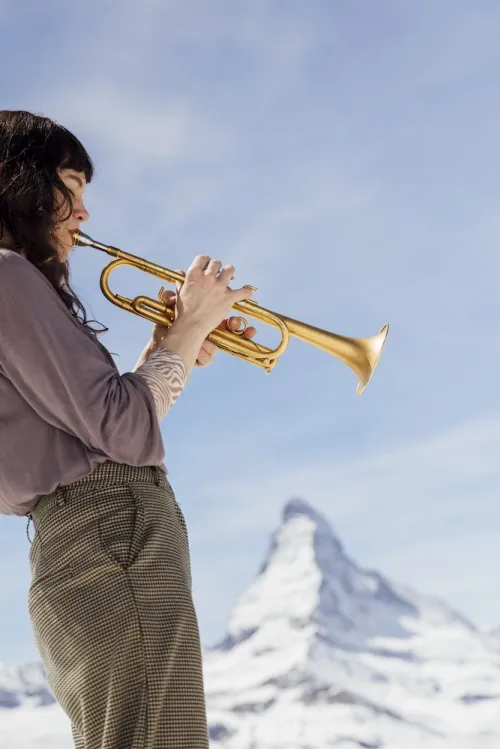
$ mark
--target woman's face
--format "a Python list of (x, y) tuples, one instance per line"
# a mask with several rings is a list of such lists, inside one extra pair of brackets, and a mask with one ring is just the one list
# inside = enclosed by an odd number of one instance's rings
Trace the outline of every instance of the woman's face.
[[(58, 171), (59, 176), (64, 183), (70, 190), (73, 196), (72, 207), (72, 211), (68, 219), (64, 221), (56, 221), (52, 230), (52, 234), (59, 258), (60, 262), (66, 262), (69, 254), (74, 245), (72, 234), (80, 228), (80, 222), (88, 220), (89, 214), (84, 205), (83, 198), (86, 185), (86, 180), (84, 174), (71, 169), (63, 169)], [(66, 204), (62, 208), (62, 215), (66, 215), (67, 210)]]

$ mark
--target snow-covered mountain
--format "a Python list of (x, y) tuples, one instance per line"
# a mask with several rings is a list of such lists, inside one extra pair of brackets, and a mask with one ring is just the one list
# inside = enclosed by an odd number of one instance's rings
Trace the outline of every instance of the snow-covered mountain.
[[(500, 745), (500, 643), (496, 635), (481, 633), (472, 624), (440, 602), (389, 581), (374, 571), (364, 570), (349, 558), (325, 518), (302, 500), (290, 500), (284, 507), (281, 523), (273, 535), (268, 555), (249, 589), (239, 598), (229, 618), (227, 635), (221, 643), (205, 651), (205, 674), (212, 749), (327, 749), (331, 747), (371, 749), (489, 749)], [(47, 706), (52, 701), (40, 666), (31, 665), (15, 670), (0, 669), (0, 745), (0, 749), (33, 749), (44, 746), (67, 748), (72, 747), (68, 723), (57, 705)], [(28, 710), (33, 731), (30, 739), (26, 732)]]
[(348, 557), (326, 520), (304, 501), (292, 500), (285, 506), (281, 524), (273, 536), (269, 553), (251, 587), (242, 595), (231, 613), (226, 640), (206, 654), (206, 679), (213, 739), (220, 749), (288, 749), (346, 747), (405, 749), (412, 747), (452, 747), (485, 748), (487, 740), (500, 742), (500, 651), (468, 621), (438, 601), (418, 594), (359, 566)]

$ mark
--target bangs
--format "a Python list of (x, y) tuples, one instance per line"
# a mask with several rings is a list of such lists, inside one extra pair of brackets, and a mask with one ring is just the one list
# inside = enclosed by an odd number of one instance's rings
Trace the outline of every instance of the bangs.
[(50, 135), (46, 145), (47, 149), (50, 153), (50, 160), (57, 169), (71, 169), (85, 174), (86, 182), (90, 183), (93, 177), (94, 171), (94, 167), (89, 155), (79, 140), (71, 133), (60, 125), (56, 125)]

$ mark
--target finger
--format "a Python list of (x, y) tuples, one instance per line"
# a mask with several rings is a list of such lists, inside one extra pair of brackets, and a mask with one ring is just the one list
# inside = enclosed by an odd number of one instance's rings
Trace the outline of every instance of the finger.
[(233, 317), (233, 318), (226, 319), (228, 318), (222, 320), (218, 327), (219, 328), (223, 330), (229, 331), (231, 332), (238, 329), (239, 323), (240, 322), (236, 323), (233, 322), (232, 326), (230, 326), (229, 320), (238, 320), (238, 318)]
[(162, 339), (168, 330), (168, 326), (162, 326), (158, 324), (154, 324), (152, 337), (155, 346), (159, 345)]
[(171, 306), (175, 303), (177, 295), (175, 291), (171, 290), (163, 290), (161, 297), (161, 301), (167, 306)]
[(253, 293), (253, 288), (249, 286), (245, 286), (239, 289), (234, 289), (229, 290), (229, 292), (233, 301), (233, 304), (242, 301), (249, 300)]
[(204, 352), (209, 356), (213, 356), (217, 353), (219, 349), (217, 345), (211, 341), (205, 340), (201, 349), (199, 353)]
[(227, 263), (222, 270), (219, 275), (219, 279), (224, 285), (228, 285), (230, 281), (234, 275), (235, 269), (233, 265)]
[(233, 332), (237, 331), (241, 328), (244, 329), (244, 326), (242, 326), (242, 321), (240, 317), (232, 316), (227, 321), (227, 329)]
[[(160, 301), (167, 307), (171, 307), (175, 305), (177, 296), (176, 292), (161, 288), (158, 296)], [(168, 326), (161, 325), (160, 323), (154, 323), (153, 326), (152, 338), (155, 346), (159, 345), (161, 340), (168, 330)]]
[(203, 349), (201, 349), (196, 362), (198, 366), (207, 366), (211, 364), (213, 360), (213, 356), (212, 356), (207, 352)]
[(200, 255), (195, 257), (188, 270), (193, 270), (195, 269), (203, 271), (206, 269), (210, 261), (210, 256)]
[(220, 260), (212, 259), (211, 259), (206, 268), (205, 273), (205, 274), (210, 275), (208, 274), (216, 275), (218, 274), (222, 266), (222, 262)]
[(242, 325), (242, 318), (234, 316), (229, 318), (222, 321), (218, 327), (225, 330), (229, 330), (231, 332), (235, 332), (241, 330), (242, 336), (249, 338), (253, 338), (257, 332), (255, 327), (250, 326), (245, 329)]
[[(184, 282), (176, 281), (175, 284), (177, 292), (178, 292), (181, 290), (183, 283)], [(175, 272), (180, 275), (186, 276), (184, 275), (186, 275), (183, 270), (176, 270)]]

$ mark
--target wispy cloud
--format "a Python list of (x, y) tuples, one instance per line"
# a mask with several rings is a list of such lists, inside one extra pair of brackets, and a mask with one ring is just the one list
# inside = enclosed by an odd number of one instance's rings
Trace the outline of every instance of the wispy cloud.
[(109, 80), (96, 79), (79, 88), (79, 97), (68, 106), (64, 92), (57, 92), (49, 111), (65, 113), (65, 122), (69, 118), (86, 137), (100, 142), (100, 150), (115, 168), (120, 164), (120, 177), (129, 177), (128, 169), (142, 167), (145, 173), (153, 167), (161, 170), (166, 166), (180, 163), (202, 167), (207, 159), (214, 160), (221, 158), (230, 147), (230, 132), (224, 129), (222, 122), (211, 123), (206, 115), (201, 118), (196, 112), (192, 102), (171, 96), (164, 102), (152, 102), (138, 90), (132, 96), (125, 85), (121, 86)]
[[(498, 463), (498, 450), (500, 446), (500, 422), (497, 417), (486, 417), (447, 430), (439, 434), (400, 445), (385, 444), (381, 451), (354, 457), (352, 449), (349, 456), (336, 457), (332, 450), (328, 460), (325, 447), (316, 458), (309, 456), (300, 462), (295, 448), (290, 455), (291, 463), (282, 455), (279, 459), (271, 449), (265, 459), (260, 458), (257, 476), (253, 471), (254, 457), (260, 451), (249, 434), (238, 439), (238, 445), (247, 458), (249, 469), (245, 476), (239, 463), (237, 476), (231, 476), (231, 465), (226, 465), (224, 477), (212, 478), (204, 493), (210, 499), (199, 516), (204, 521), (208, 518), (225, 534), (235, 534), (272, 528), (282, 503), (290, 496), (301, 495), (334, 518), (335, 522), (352, 529), (358, 525), (370, 535), (373, 522), (382, 517), (388, 520), (384, 542), (385, 546), (398, 546), (417, 533), (430, 538), (436, 533), (447, 535), (447, 526), (453, 534), (452, 522), (472, 529), (471, 514), (474, 519), (474, 528), (481, 524), (486, 530), (500, 514), (497, 501), (500, 470)], [(223, 454), (228, 454), (233, 436), (218, 439), (218, 450)], [(201, 449), (197, 456), (201, 467), (208, 468), (211, 458), (208, 454), (203, 467)], [(279, 442), (280, 432), (278, 428), (273, 437)]]

